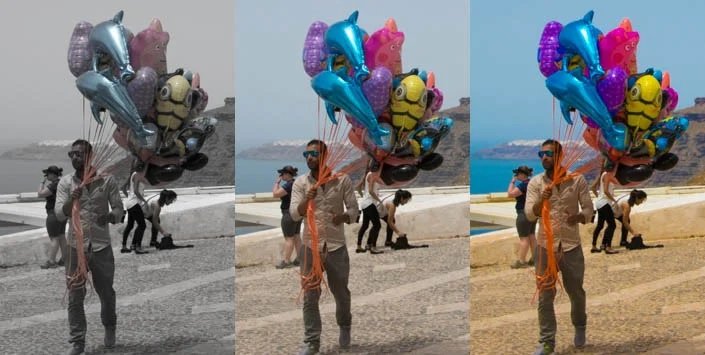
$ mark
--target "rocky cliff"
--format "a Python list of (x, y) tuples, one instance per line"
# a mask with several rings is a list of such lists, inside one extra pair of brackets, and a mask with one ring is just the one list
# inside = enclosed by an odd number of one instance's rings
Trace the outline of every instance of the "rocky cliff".
[[(470, 98), (460, 98), (459, 105), (439, 112), (439, 116), (445, 116), (450, 117), (455, 121), (451, 131), (440, 143), (435, 151), (444, 157), (444, 161), (440, 167), (431, 171), (420, 171), (416, 179), (406, 187), (419, 187), (469, 185), (469, 168), (470, 120)], [(359, 181), (362, 177), (363, 171), (359, 171), (350, 174), (354, 181)]]
[(696, 98), (694, 106), (675, 111), (674, 115), (687, 117), (690, 122), (689, 127), (685, 134), (676, 141), (671, 150), (676, 155), (680, 158), (678, 163), (673, 169), (663, 172), (656, 171), (646, 186), (687, 185), (696, 185), (705, 184), (705, 98)]
[[(236, 98), (231, 97), (224, 100), (224, 106), (204, 111), (201, 116), (215, 117), (218, 121), (214, 134), (207, 139), (200, 151), (208, 156), (209, 160), (205, 167), (196, 171), (185, 170), (182, 176), (177, 180), (164, 186), (164, 188), (198, 187), (213, 186), (229, 186), (234, 185), (234, 143), (235, 129), (234, 125), (235, 113), (234, 107)], [(129, 177), (129, 170), (131, 158), (128, 158), (119, 163), (120, 168), (115, 174), (122, 182)]]

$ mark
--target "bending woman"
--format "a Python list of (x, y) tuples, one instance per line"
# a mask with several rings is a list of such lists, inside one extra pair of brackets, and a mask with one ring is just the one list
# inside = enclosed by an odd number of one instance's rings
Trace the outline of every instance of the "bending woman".
[(639, 235), (631, 225), (630, 215), (632, 206), (639, 205), (647, 199), (647, 194), (642, 190), (638, 190), (634, 189), (628, 194), (621, 195), (615, 204), (615, 214), (622, 224), (620, 246), (626, 246), (628, 243), (627, 238), (628, 232), (631, 232), (633, 236)]
[(393, 244), (392, 239), (393, 233), (396, 233), (399, 237), (407, 235), (401, 232), (396, 225), (395, 215), (396, 209), (399, 205), (404, 205), (410, 201), (413, 195), (407, 190), (400, 189), (395, 192), (393, 200), (388, 199), (389, 196), (385, 198), (383, 204), (384, 208), (383, 210), (384, 218), (387, 224), (386, 231), (386, 237), (385, 246), (390, 246)]
[[(177, 195), (175, 191), (163, 189), (160, 193), (149, 198), (146, 205), (145, 211), (145, 216), (151, 223), (151, 235), (150, 246), (157, 247), (159, 244), (157, 240), (158, 233), (161, 233), (165, 237), (171, 237), (171, 234), (165, 231), (160, 222), (160, 216), (161, 208), (176, 201)], [(154, 197), (158, 196), (158, 198)]]

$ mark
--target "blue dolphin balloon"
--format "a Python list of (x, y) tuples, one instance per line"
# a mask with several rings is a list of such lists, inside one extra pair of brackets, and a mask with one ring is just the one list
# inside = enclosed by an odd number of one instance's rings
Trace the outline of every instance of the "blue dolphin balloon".
[(76, 80), (76, 85), (78, 89), (84, 97), (91, 101), (91, 108), (93, 116), (98, 122), (102, 124), (100, 117), (100, 109), (106, 109), (117, 116), (116, 118), (130, 128), (138, 137), (145, 137), (156, 133), (145, 128), (140, 117), (137, 109), (130, 98), (126, 88), (120, 84), (112, 81), (97, 72), (91, 71), (87, 71), (80, 75)]
[(328, 71), (332, 70), (333, 63), (335, 55), (344, 55), (347, 59), (353, 69), (356, 83), (360, 85), (365, 77), (369, 76), (370, 72), (364, 61), (363, 32), (357, 24), (358, 11), (354, 11), (348, 19), (336, 23), (330, 26), (326, 32), (325, 37), (325, 43), (331, 55), (328, 62)]
[(344, 79), (340, 76), (330, 71), (323, 71), (312, 78), (311, 83), (312, 88), (320, 97), (326, 101), (326, 109), (329, 117), (334, 124), (338, 124), (334, 116), (334, 108), (339, 107), (351, 115), (362, 125), (367, 129), (369, 135), (378, 146), (383, 144), (381, 137), (391, 133), (378, 125), (377, 119), (360, 86)]
[(94, 71), (98, 71), (98, 63), (102, 55), (107, 55), (120, 70), (120, 81), (125, 84), (136, 74), (130, 64), (130, 60), (126, 38), (126, 33), (122, 23), (123, 11), (119, 11), (111, 20), (105, 21), (95, 26), (89, 36), (89, 45), (93, 52), (92, 67)]
[(620, 151), (624, 151), (626, 147), (626, 126), (620, 123), (614, 124), (607, 108), (601, 99), (594, 84), (582, 75), (579, 70), (573, 72), (559, 71), (554, 73), (546, 79), (546, 85), (550, 92), (560, 101), (561, 109), (563, 116), (568, 123), (572, 124), (570, 117), (570, 110), (574, 108), (591, 118), (601, 129), (603, 135), (609, 144), (616, 149)]
[[(606, 73), (600, 63), (598, 44), (598, 38), (601, 33), (592, 23), (594, 13), (591, 9), (582, 19), (571, 22), (564, 26), (559, 35), (560, 50), (564, 53), (571, 54), (576, 54), (580, 56), (586, 64), (589, 70), (590, 78), (595, 82)], [(564, 57), (563, 69), (567, 71), (570, 54)]]

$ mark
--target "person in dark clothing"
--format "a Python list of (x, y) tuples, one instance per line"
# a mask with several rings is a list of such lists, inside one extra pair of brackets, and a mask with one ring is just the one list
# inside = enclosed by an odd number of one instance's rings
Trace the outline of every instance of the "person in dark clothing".
[(165, 229), (162, 227), (160, 218), (161, 208), (176, 201), (177, 197), (177, 193), (171, 190), (164, 189), (158, 194), (154, 195), (147, 199), (147, 202), (143, 210), (146, 219), (151, 222), (151, 235), (150, 246), (156, 247), (160, 244), (157, 240), (157, 235), (161, 232), (164, 237), (171, 237), (171, 233), (167, 233)]
[[(531, 222), (527, 219), (524, 211), (526, 198), (527, 189), (533, 169), (527, 166), (521, 166), (513, 170), (514, 175), (509, 184), (507, 192), (508, 196), (516, 199), (515, 207), (517, 215), (516, 222), (516, 226), (519, 238), (519, 259), (509, 266), (512, 268), (521, 268), (533, 266), (534, 262), (534, 252), (536, 245), (536, 239), (535, 234), (536, 226), (536, 222)], [(527, 263), (526, 258), (530, 248), (532, 255), (531, 259)]]
[[(130, 177), (129, 184), (128, 197), (125, 203), (125, 209), (128, 214), (128, 219), (123, 234), (122, 246), (121, 253), (128, 253), (133, 251), (137, 254), (144, 254), (149, 252), (142, 250), (142, 239), (146, 226), (145, 217), (143, 212), (143, 208), (146, 204), (144, 197), (144, 183), (139, 176), (137, 171), (133, 171)], [(136, 222), (136, 226), (130, 249), (127, 249), (126, 243), (130, 233)]]
[[(386, 235), (385, 246), (392, 246), (393, 244), (392, 237), (395, 232), (400, 237), (406, 237), (406, 233), (400, 231), (396, 224), (396, 218), (395, 216), (397, 207), (404, 205), (410, 201), (412, 197), (412, 193), (406, 190), (399, 189), (393, 194), (394, 195), (389, 195), (382, 199), (381, 207), (382, 206), (380, 214), (382, 219), (384, 219), (387, 225), (386, 228)], [(391, 196), (394, 198), (390, 199)]]
[[(63, 169), (53, 165), (43, 170), (44, 175), (44, 179), (41, 184), (38, 191), (38, 197), (44, 197), (46, 201), (45, 207), (47, 215), (46, 222), (46, 228), (51, 243), (48, 253), (48, 260), (40, 266), (43, 269), (54, 268), (58, 266), (63, 266), (67, 256), (65, 233), (67, 221), (58, 221), (54, 210), (58, 183)], [(55, 261), (56, 255), (60, 248), (62, 258), (57, 262)]]
[(295, 248), (299, 252), (301, 245), (300, 233), (302, 221), (294, 221), (291, 217), (289, 210), (290, 206), (292, 188), (298, 169), (292, 166), (288, 165), (277, 171), (279, 175), (274, 184), (272, 192), (275, 198), (280, 198), (281, 202), (280, 207), (282, 215), (281, 222), (281, 227), (285, 240), (285, 244), (283, 252), (283, 260), (275, 266), (278, 269), (297, 266), (299, 265), (299, 257), (291, 262), (291, 257)]

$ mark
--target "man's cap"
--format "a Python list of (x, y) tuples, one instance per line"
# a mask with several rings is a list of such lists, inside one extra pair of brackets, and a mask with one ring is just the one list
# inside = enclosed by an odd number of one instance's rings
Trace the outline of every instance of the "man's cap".
[(54, 165), (50, 166), (46, 169), (43, 170), (44, 175), (45, 174), (49, 173), (53, 173), (57, 175), (61, 175), (63, 170), (63, 169), (58, 167)]
[(298, 171), (298, 169), (290, 165), (286, 165), (288, 166), (285, 166), (281, 169), (277, 170), (277, 171), (279, 174), (288, 173), (292, 175), (292, 176), (296, 176)]
[(531, 176), (533, 172), (533, 169), (527, 166), (519, 166), (519, 167), (513, 170), (513, 172), (514, 174), (523, 173), (528, 176)]

